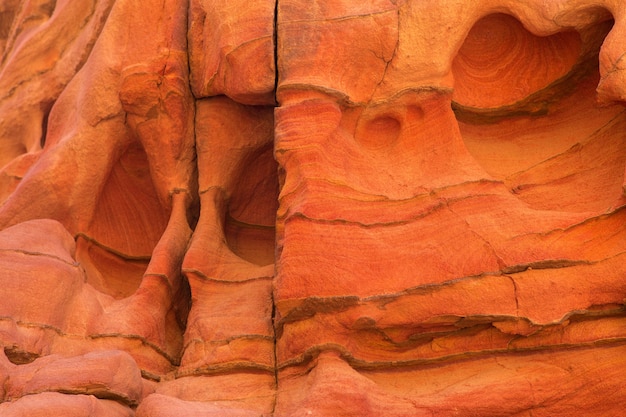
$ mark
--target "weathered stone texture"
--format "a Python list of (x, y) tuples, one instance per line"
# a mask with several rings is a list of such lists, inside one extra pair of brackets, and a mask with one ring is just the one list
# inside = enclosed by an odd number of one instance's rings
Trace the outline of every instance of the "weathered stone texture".
[(620, 0), (339, 1), (85, 0), (6, 0), (0, 6), (0, 416), (168, 417), (173, 416), (618, 416), (626, 405), (626, 279), (626, 60), (626, 4)]

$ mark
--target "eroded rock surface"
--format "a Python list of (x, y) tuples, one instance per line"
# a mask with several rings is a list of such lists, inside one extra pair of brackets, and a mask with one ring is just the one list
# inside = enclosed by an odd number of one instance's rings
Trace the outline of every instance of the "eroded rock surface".
[(626, 6), (619, 0), (350, 1), (95, 0), (91, 1), (8, 0), (0, 5), (0, 412), (1, 416), (381, 416), (619, 416), (626, 405), (625, 369), (626, 347), (626, 178)]

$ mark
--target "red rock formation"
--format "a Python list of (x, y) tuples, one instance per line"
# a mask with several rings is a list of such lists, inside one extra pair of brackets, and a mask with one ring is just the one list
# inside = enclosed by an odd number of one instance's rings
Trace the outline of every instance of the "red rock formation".
[(9, 0), (0, 5), (0, 345), (0, 415), (5, 416), (286, 416), (597, 416), (620, 415), (626, 403), (623, 372), (626, 365), (625, 265), (626, 77), (626, 7), (619, 0), (496, 0), (433, 2), (418, 0), (329, 1), (93, 0)]

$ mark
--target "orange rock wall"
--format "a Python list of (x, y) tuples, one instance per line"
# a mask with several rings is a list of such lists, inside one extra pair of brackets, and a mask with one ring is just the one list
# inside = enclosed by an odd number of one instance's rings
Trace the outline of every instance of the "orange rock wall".
[(343, 416), (619, 416), (626, 405), (626, 279), (626, 61), (626, 5), (620, 0), (497, 0), (245, 1), (185, 0), (8, 0), (0, 4), (0, 368), (0, 416)]

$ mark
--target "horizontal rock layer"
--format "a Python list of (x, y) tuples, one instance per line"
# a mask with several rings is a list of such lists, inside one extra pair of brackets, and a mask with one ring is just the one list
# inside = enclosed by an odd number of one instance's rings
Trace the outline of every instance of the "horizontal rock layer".
[(626, 162), (626, 8), (620, 0), (531, 1), (495, 0), (434, 2), (418, 1), (335, 1), (89, 0), (9, 0), (0, 5), (0, 412), (8, 416), (282, 416), (520, 416), (619, 415), (626, 404), (623, 373), (625, 352)]

